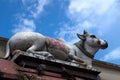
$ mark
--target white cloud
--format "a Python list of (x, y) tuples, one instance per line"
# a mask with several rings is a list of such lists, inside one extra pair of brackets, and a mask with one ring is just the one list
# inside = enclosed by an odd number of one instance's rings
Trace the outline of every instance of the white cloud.
[(15, 25), (15, 29), (13, 29), (14, 34), (15, 33), (25, 31), (34, 31), (35, 29), (36, 28), (33, 20), (23, 19), (21, 19), (21, 22), (19, 24)]
[(35, 21), (38, 17), (39, 19), (39, 17), (42, 13), (44, 10), (45, 5), (49, 4), (48, 3), (48, 0), (22, 0), (22, 2), (23, 6), (22, 4), (23, 10), (22, 11), (24, 12), (15, 15), (18, 15), (16, 17), (18, 22), (19, 23), (15, 24), (13, 31), (12, 29), (13, 33), (15, 33), (25, 31), (35, 31), (36, 28)]
[(22, 0), (22, 2), (24, 6), (25, 8), (26, 6), (26, 10), (29, 11), (30, 15), (30, 17), (35, 18), (39, 17), (39, 15), (43, 12), (44, 8), (44, 6), (48, 4), (48, 0)]
[(87, 22), (89, 21), (84, 21), (84, 23), (83, 24), (79, 23), (73, 26), (74, 25), (64, 24), (62, 28), (60, 28), (60, 29), (57, 33), (56, 31), (56, 35), (58, 35), (58, 37), (62, 37), (63, 38), (67, 41), (69, 42), (67, 43), (73, 43), (79, 40), (76, 35), (78, 33), (79, 33), (83, 34), (83, 30), (86, 29), (90, 28), (91, 27), (91, 23)]
[(105, 14), (110, 14), (112, 9), (112, 12), (114, 8), (115, 10), (116, 3), (115, 5), (116, 1), (115, 3), (116, 0), (71, 0), (70, 3), (69, 7), (68, 8), (68, 14), (70, 19), (71, 17), (71, 19), (76, 21), (77, 22), (81, 22), (81, 23), (85, 21), (83, 20), (87, 21), (86, 20), (92, 23), (93, 24), (92, 22), (96, 22), (100, 19), (105, 15), (108, 16)]
[[(81, 24), (75, 26), (74, 24), (74, 27), (69, 26), (71, 25), (66, 24), (61, 28), (60, 29), (57, 33), (56, 31), (56, 34), (57, 36), (63, 38), (68, 42), (70, 43), (74, 43), (74, 42), (78, 41), (78, 38), (76, 38), (76, 33), (78, 33), (82, 32)], [(84, 25), (86, 25), (85, 23)], [(88, 24), (87, 23), (87, 25), (88, 25)]]
[(71, 23), (67, 23), (64, 25), (71, 25), (69, 26), (64, 26), (60, 29), (59, 33), (58, 31), (60, 37), (64, 37), (69, 34), (71, 38), (72, 37), (74, 36), (72, 34), (78, 33), (79, 31), (79, 33), (85, 29), (86, 30), (92, 30), (92, 29), (96, 30), (97, 34), (101, 35), (111, 28), (112, 27), (111, 24), (115, 22), (113, 21), (116, 21), (120, 14), (119, 13), (119, 7), (118, 9), (116, 0), (70, 0), (70, 3), (67, 10), (66, 11), (68, 17), (71, 21)]
[(101, 60), (106, 61), (107, 61), (120, 60), (120, 47), (117, 48), (113, 50), (102, 58)]
[(75, 14), (73, 13), (79, 13), (83, 15), (83, 17), (86, 17), (92, 14), (99, 15), (101, 15), (105, 13), (110, 9), (111, 9), (111, 8), (114, 4), (116, 0), (71, 0), (70, 4), (69, 9), (70, 14), (74, 16)]

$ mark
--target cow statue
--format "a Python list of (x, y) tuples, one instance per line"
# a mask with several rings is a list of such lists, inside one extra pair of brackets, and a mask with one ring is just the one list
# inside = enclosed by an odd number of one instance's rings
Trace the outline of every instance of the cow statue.
[(57, 59), (62, 60), (66, 60), (79, 62), (85, 64), (88, 69), (91, 69), (92, 67), (92, 61), (95, 54), (99, 49), (104, 49), (108, 47), (108, 45), (106, 41), (101, 39), (100, 39), (94, 35), (92, 34), (87, 33), (89, 32), (84, 31), (82, 35), (81, 34), (77, 34), (78, 38), (81, 39), (81, 40), (77, 42), (72, 45), (70, 45), (66, 44), (63, 40), (59, 39), (55, 39), (45, 36), (42, 35), (42, 34), (34, 32), (20, 32), (16, 34), (8, 40), (6, 48), (6, 56), (5, 54), (4, 58), (8, 58), (15, 50), (27, 51), (25, 52), (36, 54), (42, 55), (47, 57), (51, 57), (51, 56)]

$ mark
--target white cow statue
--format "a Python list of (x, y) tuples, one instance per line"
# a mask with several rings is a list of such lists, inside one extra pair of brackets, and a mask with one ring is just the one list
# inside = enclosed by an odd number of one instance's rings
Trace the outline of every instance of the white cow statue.
[(57, 59), (64, 60), (69, 60), (79, 62), (87, 65), (85, 66), (90, 69), (92, 68), (92, 61), (95, 54), (99, 49), (104, 49), (108, 47), (108, 45), (106, 41), (101, 39), (100, 39), (94, 35), (92, 34), (87, 33), (89, 32), (84, 31), (82, 35), (78, 34), (77, 35), (80, 40), (81, 38), (81, 40), (77, 42), (72, 45), (70, 45), (66, 44), (63, 40), (59, 39), (55, 39), (47, 37), (48, 36), (43, 36), (42, 34), (34, 32), (20, 32), (16, 34), (11, 38), (8, 40), (6, 48), (6, 56), (5, 54), (4, 58), (8, 58), (13, 52), (13, 51), (18, 50), (25, 51), (30, 53), (42, 55), (47, 57), (51, 57), (51, 56)]

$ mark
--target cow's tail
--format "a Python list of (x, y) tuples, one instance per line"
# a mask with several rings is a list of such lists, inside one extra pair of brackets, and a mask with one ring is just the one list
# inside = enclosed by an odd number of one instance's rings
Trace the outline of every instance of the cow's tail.
[(9, 42), (8, 40), (6, 47), (6, 52), (4, 53), (6, 53), (4, 57), (3, 58), (5, 59), (9, 57), (10, 53), (10, 47)]

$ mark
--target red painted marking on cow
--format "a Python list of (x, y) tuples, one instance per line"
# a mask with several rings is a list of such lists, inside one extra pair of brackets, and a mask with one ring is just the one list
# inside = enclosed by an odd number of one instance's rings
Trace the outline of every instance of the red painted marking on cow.
[(62, 48), (66, 48), (65, 47), (64, 43), (58, 40), (52, 38), (48, 38), (51, 43), (56, 46), (58, 46)]
[(56, 48), (54, 49), (59, 49), (63, 51), (68, 52), (68, 48), (62, 41), (55, 39), (51, 38), (47, 38), (49, 42), (49, 47)]

